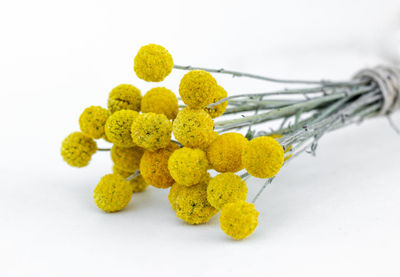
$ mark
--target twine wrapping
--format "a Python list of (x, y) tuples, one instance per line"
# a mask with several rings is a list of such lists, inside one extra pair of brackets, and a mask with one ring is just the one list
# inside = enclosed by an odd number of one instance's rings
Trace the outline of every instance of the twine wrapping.
[(400, 108), (400, 69), (396, 67), (388, 66), (376, 66), (378, 67), (368, 69), (364, 69), (358, 72), (354, 77), (354, 79), (366, 79), (376, 83), (381, 91), (383, 98), (383, 103), (380, 112), (381, 115), (386, 115), (391, 113)]

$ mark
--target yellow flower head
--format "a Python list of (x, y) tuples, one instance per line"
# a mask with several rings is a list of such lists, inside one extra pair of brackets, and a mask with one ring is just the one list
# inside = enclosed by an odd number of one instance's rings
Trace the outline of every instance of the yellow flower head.
[(197, 184), (202, 181), (205, 175), (207, 174), (208, 164), (207, 158), (205, 152), (199, 149), (193, 149), (184, 147), (177, 150), (173, 153), (169, 159), (168, 164), (168, 168), (171, 175), (176, 182), (182, 185), (189, 186)]
[(159, 45), (154, 44), (150, 44), (144, 46), (140, 48), (137, 54), (134, 59), (134, 70), (136, 74), (139, 78), (149, 82), (158, 82), (163, 81), (165, 77), (171, 73), (173, 66), (173, 60), (171, 55), (168, 50), (163, 47)]
[(108, 103), (108, 108), (111, 113), (122, 110), (127, 110), (140, 111), (140, 107), (142, 98), (140, 90), (135, 87), (135, 86), (127, 84), (121, 84), (113, 89), (109, 94)]
[(116, 212), (121, 210), (125, 208), (129, 203), (131, 199), (132, 195), (132, 188), (130, 184), (121, 176), (117, 174), (108, 174), (101, 178), (100, 182), (99, 182), (94, 191), (94, 199), (97, 206), (101, 209), (106, 212)]
[(91, 138), (80, 132), (74, 132), (67, 136), (62, 143), (61, 154), (64, 160), (70, 165), (76, 167), (83, 167), (88, 165), (91, 159), (91, 157), (97, 150), (97, 145), (95, 141)]
[(148, 150), (153, 151), (159, 149), (164, 148), (170, 143), (171, 139), (172, 128), (172, 124), (165, 115), (161, 114), (149, 113), (144, 113), (135, 118), (132, 124), (131, 129), (131, 133), (133, 142), (139, 146)]
[(181, 190), (182, 185), (180, 185), (176, 183), (174, 183), (171, 187), (168, 195), (168, 199), (172, 209), (175, 211), (176, 211), (176, 200), (178, 196), (178, 195)]
[(244, 148), (242, 155), (242, 160), (244, 167), (248, 173), (255, 177), (262, 178), (270, 178), (276, 175), (280, 170), (283, 164), (284, 160), (284, 152), (282, 146), (274, 139), (270, 137), (257, 137), (249, 142)]
[(212, 119), (208, 113), (203, 110), (198, 110), (189, 108), (185, 108), (178, 112), (177, 118), (173, 121), (173, 133), (176, 139), (183, 145), (188, 147), (205, 149), (211, 142), (211, 140), (216, 137), (213, 132), (214, 123)]
[(181, 80), (179, 87), (179, 93), (184, 103), (188, 106), (194, 108), (201, 109), (205, 107), (209, 104), (213, 102), (213, 100), (216, 96), (217, 90), (217, 83), (213, 76), (209, 73), (203, 70), (195, 70), (187, 72)]
[(100, 106), (93, 106), (86, 108), (80, 116), (79, 121), (80, 128), (83, 133), (88, 136), (95, 139), (99, 139), (105, 134), (104, 127), (108, 117), (108, 111)]
[(171, 186), (174, 182), (173, 178), (172, 178), (168, 169), (168, 160), (173, 152), (174, 151), (179, 148), (176, 144), (170, 143), (167, 148), (157, 150), (153, 152), (145, 151), (140, 162), (140, 171), (146, 183), (158, 188), (167, 188)]
[(168, 89), (164, 87), (157, 87), (148, 91), (144, 96), (141, 103), (141, 111), (145, 113), (151, 112), (159, 114), (163, 114), (167, 116), (168, 119), (175, 119), (177, 115), (179, 107), (178, 104), (178, 100), (174, 93)]
[(136, 147), (128, 147), (130, 148), (116, 146), (114, 144), (111, 150), (111, 158), (115, 165), (116, 166), (121, 169), (125, 171), (132, 172), (134, 172), (139, 169), (140, 160), (144, 152), (142, 148)]
[(230, 172), (222, 173), (216, 176), (210, 180), (207, 190), (207, 198), (210, 204), (214, 207), (219, 209), (223, 208), (225, 204), (236, 202), (240, 200), (246, 200), (248, 190), (245, 182), (238, 176)]
[(244, 201), (240, 201), (236, 202), (227, 204), (222, 208), (221, 213), (219, 220), (221, 229), (229, 236), (237, 240), (243, 239), (247, 237), (254, 232), (258, 224), (258, 220), (259, 212), (255, 209), (254, 204), (251, 204)]
[[(132, 188), (133, 193), (138, 193), (144, 191), (148, 186), (148, 185), (145, 181), (142, 175), (138, 175), (130, 181), (128, 181)], [(135, 173), (123, 170), (114, 165), (113, 168), (113, 172), (120, 175), (121, 176), (125, 179)]]
[(212, 168), (219, 172), (237, 172), (243, 169), (242, 156), (243, 148), (248, 144), (248, 140), (242, 135), (238, 133), (226, 133), (217, 137), (210, 145), (207, 150), (207, 157), (210, 163)]
[(122, 110), (114, 113), (109, 117), (106, 123), (105, 128), (105, 132), (108, 139), (113, 143), (118, 146), (125, 147), (132, 147), (136, 144), (132, 141), (131, 130), (131, 126), (135, 118), (139, 116), (138, 112), (130, 110)]
[[(212, 118), (215, 118), (221, 116), (225, 111), (228, 105), (228, 102), (226, 101), (212, 108), (207, 108), (206, 106), (205, 110), (210, 114)], [(222, 99), (226, 98), (228, 95), (226, 91), (223, 87), (218, 85), (212, 103), (215, 103)]]
[[(208, 222), (218, 211), (218, 210), (211, 206), (207, 199), (207, 188), (208, 178), (200, 183), (189, 187), (177, 184), (173, 184), (174, 191), (176, 188), (177, 192), (175, 202), (172, 206), (173, 208), (175, 207), (177, 217), (181, 219), (190, 224), (200, 224)], [(173, 200), (173, 197), (170, 198)]]

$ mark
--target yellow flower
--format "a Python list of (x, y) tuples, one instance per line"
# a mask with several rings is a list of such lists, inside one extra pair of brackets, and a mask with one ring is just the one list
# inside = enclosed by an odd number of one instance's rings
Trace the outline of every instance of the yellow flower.
[(189, 108), (185, 108), (178, 112), (177, 118), (173, 121), (173, 133), (175, 137), (182, 145), (193, 148), (200, 148), (205, 149), (210, 144), (212, 139), (215, 138), (214, 131), (213, 132), (214, 123), (212, 119), (208, 113), (203, 110), (197, 110)]
[[(173, 185), (174, 191), (175, 189), (178, 191), (175, 199), (175, 203), (171, 206), (176, 209), (176, 213), (177, 217), (181, 219), (190, 224), (200, 224), (208, 222), (218, 211), (218, 210), (211, 206), (207, 199), (207, 188), (208, 178), (200, 183), (189, 187), (176, 184)], [(173, 197), (170, 198), (173, 200)]]
[(138, 112), (130, 110), (122, 110), (114, 113), (109, 117), (106, 123), (105, 128), (105, 132), (108, 139), (113, 143), (118, 146), (125, 147), (131, 147), (136, 146), (132, 140), (131, 131), (131, 125), (135, 118), (139, 115)]
[(217, 83), (213, 76), (209, 73), (203, 70), (195, 70), (187, 72), (181, 80), (179, 87), (179, 93), (184, 103), (188, 106), (194, 108), (201, 109), (205, 107), (209, 104), (213, 102), (213, 100), (216, 96), (217, 90)]
[(199, 149), (193, 149), (185, 147), (177, 150), (173, 153), (169, 159), (168, 164), (168, 168), (171, 175), (176, 182), (182, 185), (189, 186), (199, 183), (204, 177), (207, 174), (208, 164), (207, 158), (205, 152)]
[(88, 165), (91, 159), (91, 157), (97, 150), (97, 145), (95, 141), (91, 138), (80, 132), (74, 132), (67, 136), (62, 143), (61, 154), (64, 160), (70, 165), (76, 167), (83, 167)]
[(135, 86), (127, 84), (121, 84), (113, 89), (109, 94), (108, 103), (108, 108), (111, 113), (122, 110), (129, 110), (140, 111), (140, 107), (142, 98), (140, 90), (135, 87)]
[(207, 190), (207, 198), (210, 204), (214, 207), (218, 209), (223, 208), (225, 204), (236, 202), (240, 200), (246, 200), (247, 195), (248, 191), (246, 184), (240, 177), (230, 172), (222, 173), (216, 176), (210, 180)]
[(244, 201), (239, 201), (232, 203), (226, 204), (221, 211), (220, 219), (220, 227), (226, 234), (235, 239), (238, 240), (244, 239), (254, 232), (258, 224), (258, 218), (259, 212), (255, 209), (254, 204), (251, 204)]
[(179, 107), (178, 104), (178, 100), (174, 93), (168, 89), (164, 87), (157, 87), (148, 91), (144, 96), (141, 103), (141, 111), (145, 113), (151, 112), (159, 114), (163, 114), (167, 116), (168, 119), (175, 119), (177, 115)]
[(132, 172), (133, 172), (139, 169), (140, 160), (143, 154), (144, 150), (138, 147), (131, 147), (129, 148), (121, 147), (114, 145), (113, 146), (111, 150), (111, 158), (115, 165), (119, 168), (125, 171)]
[(284, 160), (284, 152), (282, 146), (274, 139), (270, 137), (257, 137), (249, 142), (244, 148), (242, 155), (242, 160), (244, 167), (248, 173), (255, 177), (262, 178), (270, 178), (276, 175), (280, 170), (283, 164)]
[(217, 137), (210, 145), (207, 150), (207, 157), (210, 163), (212, 168), (219, 172), (237, 172), (243, 169), (242, 159), (242, 155), (243, 149), (248, 143), (247, 139), (242, 135), (238, 133), (226, 133)]
[[(138, 175), (130, 181), (128, 181), (132, 188), (133, 193), (136, 193), (144, 191), (148, 186), (148, 185), (145, 181), (142, 175)], [(113, 172), (120, 175), (121, 176), (126, 179), (127, 178), (136, 172), (131, 172), (123, 170), (114, 165), (113, 168)]]
[(106, 212), (114, 212), (119, 211), (125, 208), (129, 203), (131, 199), (132, 195), (132, 188), (130, 184), (121, 176), (117, 174), (108, 174), (101, 178), (100, 182), (99, 182), (94, 191), (94, 199), (97, 206), (101, 209)]
[(153, 44), (149, 44), (140, 48), (137, 54), (134, 59), (134, 70), (136, 74), (139, 78), (149, 82), (158, 82), (163, 81), (165, 77), (171, 73), (173, 66), (173, 60), (171, 55), (168, 50), (163, 47), (159, 45)]
[(161, 114), (149, 113), (144, 113), (135, 118), (132, 124), (131, 129), (131, 133), (133, 142), (139, 146), (148, 150), (153, 151), (159, 149), (164, 148), (170, 143), (171, 139), (172, 128), (172, 124), (165, 115)]
[(181, 190), (182, 185), (180, 185), (176, 183), (174, 183), (171, 187), (168, 195), (168, 199), (172, 209), (175, 211), (176, 211), (176, 200), (178, 196), (178, 195)]
[(105, 134), (104, 127), (108, 117), (108, 111), (100, 106), (92, 106), (85, 109), (81, 115), (79, 119), (79, 123), (81, 131), (86, 135), (92, 138), (97, 139), (101, 138)]
[[(225, 111), (228, 105), (228, 102), (226, 101), (212, 108), (207, 108), (206, 106), (205, 110), (210, 114), (212, 118), (215, 118), (221, 116)], [(215, 103), (227, 97), (228, 95), (226, 91), (223, 87), (218, 85), (214, 97), (212, 101), (212, 103)]]
[(140, 171), (146, 183), (158, 188), (167, 188), (171, 186), (174, 182), (173, 178), (172, 178), (168, 169), (168, 160), (173, 152), (174, 151), (179, 148), (176, 144), (170, 143), (167, 148), (157, 150), (153, 152), (145, 151), (141, 159), (140, 164)]

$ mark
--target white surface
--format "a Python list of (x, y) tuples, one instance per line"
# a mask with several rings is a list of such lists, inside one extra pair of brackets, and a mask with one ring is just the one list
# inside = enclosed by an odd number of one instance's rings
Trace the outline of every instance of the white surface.
[[(400, 137), (393, 132), (385, 119), (377, 119), (330, 134), (321, 141), (316, 158), (304, 155), (284, 169), (256, 203), (260, 214), (259, 227), (251, 237), (239, 243), (228, 239), (219, 228), (217, 215), (208, 225), (189, 226), (177, 219), (168, 204), (167, 191), (152, 189), (134, 196), (127, 209), (117, 214), (106, 214), (97, 209), (92, 199), (92, 192), (100, 177), (110, 171), (111, 163), (107, 153), (96, 153), (89, 167), (82, 169), (68, 168), (59, 155), (60, 142), (68, 133), (77, 130), (79, 113), (88, 105), (105, 105), (108, 91), (120, 83), (133, 83), (144, 91), (155, 85), (136, 79), (132, 69), (134, 56), (140, 46), (151, 42), (160, 43), (170, 50), (176, 63), (235, 69), (278, 77), (295, 78), (347, 78), (361, 67), (375, 64), (399, 51), (389, 44), (400, 10), (398, 1), (338, 1), (195, 1), (125, 1), (4, 1), (0, 3), (1, 41), (0, 45), (1, 141), (0, 178), (0, 276), (183, 276), (399, 276), (398, 259), (400, 219)], [(278, 86), (223, 76), (216, 76), (219, 82), (231, 93), (264, 91)], [(176, 92), (182, 72), (174, 72), (163, 84)], [(261, 182), (252, 180), (248, 185), (250, 198), (260, 188)], [(393, 119), (400, 124), (400, 117), (398, 113)]]

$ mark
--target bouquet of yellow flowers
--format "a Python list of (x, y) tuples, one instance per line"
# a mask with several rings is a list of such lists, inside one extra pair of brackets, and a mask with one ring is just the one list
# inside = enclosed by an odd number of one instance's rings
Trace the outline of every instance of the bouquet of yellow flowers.
[[(150, 44), (140, 48), (134, 60), (134, 71), (139, 78), (149, 82), (161, 82), (174, 70), (188, 70), (181, 80), (179, 86), (179, 98), (170, 90), (164, 87), (154, 87), (142, 96), (141, 91), (133, 85), (123, 84), (116, 87), (109, 93), (107, 109), (97, 106), (92, 106), (85, 109), (79, 118), (80, 132), (73, 132), (62, 141), (61, 155), (68, 164), (75, 167), (83, 167), (88, 165), (93, 154), (99, 151), (110, 151), (113, 166), (112, 173), (102, 177), (94, 190), (94, 199), (97, 206), (105, 212), (116, 212), (126, 208), (133, 194), (143, 191), (149, 185), (162, 189), (170, 188), (168, 199), (178, 218), (190, 224), (204, 224), (220, 211), (220, 228), (233, 239), (243, 239), (253, 233), (258, 223), (258, 212), (253, 205), (267, 185), (271, 183), (282, 167), (303, 152), (314, 154), (320, 138), (329, 132), (374, 116), (383, 115), (390, 119), (390, 114), (400, 107), (400, 69), (384, 66), (361, 70), (350, 81), (330, 81), (286, 80), (221, 69), (198, 68), (174, 64), (171, 54), (163, 46)], [(303, 85), (303, 88), (230, 96), (210, 73), (252, 78), (272, 82)], [(250, 202), (246, 202), (248, 190), (246, 182), (250, 177), (266, 179), (265, 184)], [(99, 138), (113, 144), (111, 148), (98, 148), (96, 142)], [(258, 127), (271, 123), (270, 129)], [(211, 177), (210, 170), (218, 173)]]

